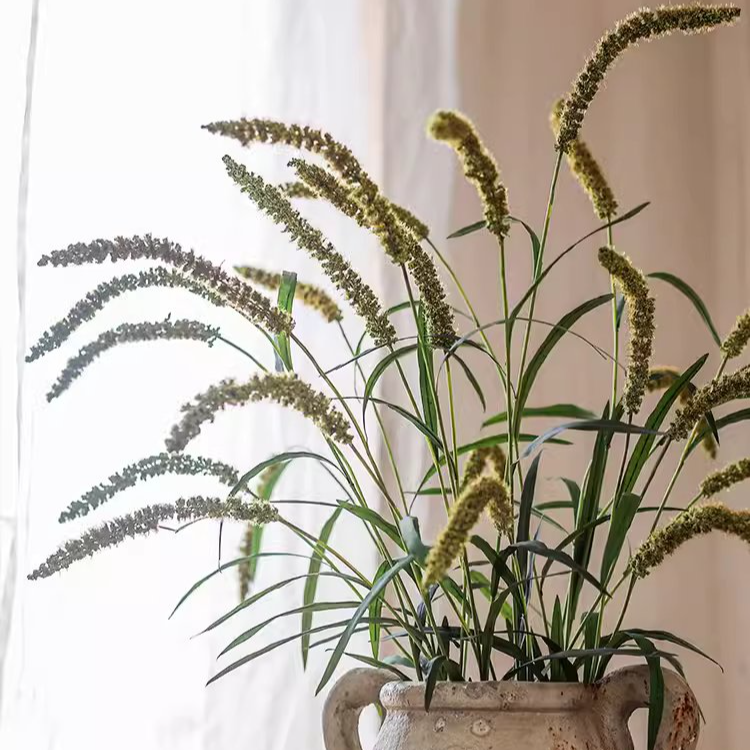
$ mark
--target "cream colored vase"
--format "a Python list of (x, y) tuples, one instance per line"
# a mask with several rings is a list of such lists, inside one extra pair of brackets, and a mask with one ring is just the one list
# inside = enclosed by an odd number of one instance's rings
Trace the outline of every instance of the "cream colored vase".
[[(365, 706), (378, 701), (387, 712), (375, 745), (375, 750), (633, 750), (633, 745), (627, 721), (635, 709), (648, 706), (649, 674), (646, 665), (624, 668), (611, 674), (598, 684), (495, 682), (437, 683), (429, 712), (424, 711), (424, 687), (420, 683), (393, 682), (393, 674), (375, 669), (356, 669), (344, 675), (334, 686), (324, 707), (323, 726), (326, 750), (361, 750), (358, 734), (359, 715)], [(699, 719), (696, 699), (685, 681), (674, 672), (664, 670), (665, 700), (663, 717), (656, 745), (657, 750), (694, 750), (697, 744)]]

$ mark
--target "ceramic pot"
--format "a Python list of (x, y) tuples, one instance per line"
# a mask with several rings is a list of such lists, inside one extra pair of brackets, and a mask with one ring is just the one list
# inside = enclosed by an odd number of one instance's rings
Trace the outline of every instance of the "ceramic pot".
[[(596, 684), (500, 682), (437, 683), (429, 712), (424, 711), (424, 684), (394, 681), (391, 672), (372, 669), (356, 669), (344, 675), (333, 687), (324, 708), (323, 727), (326, 750), (361, 750), (358, 734), (359, 715), (365, 706), (379, 701), (386, 713), (374, 750), (539, 750), (633, 750), (633, 745), (627, 721), (635, 709), (648, 706), (649, 684), (648, 666), (623, 667)], [(698, 741), (699, 711), (695, 697), (686, 683), (677, 673), (664, 669), (665, 699), (663, 717), (656, 745), (657, 750), (695, 750)]]

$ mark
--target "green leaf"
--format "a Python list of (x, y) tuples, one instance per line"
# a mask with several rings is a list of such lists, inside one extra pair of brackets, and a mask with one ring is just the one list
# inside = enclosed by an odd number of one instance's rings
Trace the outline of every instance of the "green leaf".
[[(584, 659), (589, 657), (608, 656), (620, 656), (624, 657), (643, 656), (642, 650), (638, 648), (619, 648), (600, 647), (591, 649), (570, 649), (536, 657), (512, 668), (502, 675), (501, 680), (508, 680), (519, 672), (529, 667), (542, 662), (560, 659)], [(665, 658), (673, 659), (675, 655), (667, 652), (657, 651), (653, 655)]]
[(267, 468), (285, 462), (292, 461), (298, 459), (312, 459), (332, 467), (341, 472), (340, 466), (321, 454), (309, 451), (285, 451), (260, 462), (247, 472), (242, 475), (230, 492), (230, 496), (233, 496), (242, 490), (246, 488), (248, 482)]
[[(220, 652), (218, 656), (222, 656), (234, 648), (249, 640), (269, 625), (278, 620), (284, 617), (318, 611), (329, 611), (343, 609), (353, 609), (358, 605), (359, 601), (344, 601), (342, 602), (315, 602), (280, 613), (268, 618), (252, 628), (243, 632), (232, 641)], [(306, 627), (301, 630), (305, 632), (312, 626), (309, 622)], [(307, 637), (309, 643), (309, 633)]]
[[(750, 420), (750, 409), (742, 409), (723, 416), (715, 420), (715, 424), (717, 432), (724, 427), (744, 421)], [(688, 455), (693, 451), (712, 430), (708, 425), (699, 432), (689, 446), (687, 450)]]
[(623, 316), (624, 311), (626, 304), (626, 297), (623, 295), (617, 295), (616, 309), (615, 318), (616, 330), (619, 331), (621, 327)]
[(388, 536), (392, 541), (402, 549), (404, 549), (404, 544), (396, 526), (385, 519), (375, 510), (365, 506), (361, 506), (345, 501), (339, 501), (339, 504), (344, 510), (378, 529)]
[(432, 658), (427, 665), (425, 672), (425, 701), (424, 703), (425, 711), (428, 712), (437, 682), (440, 678), (440, 674), (444, 673), (447, 661), (446, 656), (439, 655)]
[[(576, 530), (586, 529), (586, 531), (575, 539), (573, 551), (573, 559), (580, 568), (588, 570), (593, 544), (595, 529), (587, 526), (597, 518), (609, 447), (608, 434), (598, 431), (592, 453), (592, 457), (588, 468), (576, 519)], [(567, 615), (568, 619), (568, 636), (575, 620), (577, 606), (582, 586), (582, 579), (575, 571), (570, 580)], [(604, 409), (602, 418), (606, 420), (609, 416), (609, 404)]]
[(606, 593), (602, 583), (595, 578), (585, 567), (578, 563), (569, 555), (559, 548), (551, 548), (539, 540), (530, 540), (526, 541), (520, 541), (510, 545), (501, 553), (501, 558), (516, 550), (518, 554), (530, 552), (534, 554), (562, 564), (579, 575), (581, 579), (585, 580), (595, 587), (601, 592)]
[(401, 534), (408, 551), (416, 561), (423, 565), (429, 552), (430, 548), (423, 543), (420, 532), (418, 519), (413, 516), (405, 516), (399, 523)]
[(403, 672), (396, 667), (392, 662), (380, 660), (376, 658), (371, 658), (363, 655), (346, 652), (345, 655), (358, 661), (378, 669), (383, 669), (391, 672), (402, 681), (410, 682), (410, 678)]
[(531, 227), (527, 223), (520, 219), (509, 215), (509, 221), (516, 223), (521, 224), (528, 235), (531, 243), (532, 257), (532, 269), (534, 269), (535, 273), (539, 271), (538, 265), (540, 252), (540, 241), (537, 235)]
[[(380, 618), (382, 614), (383, 602), (383, 596), (377, 596), (370, 602), (368, 614), (370, 620), (369, 627), (369, 637), (374, 660), (379, 658), (379, 652), (381, 633), (381, 629)], [(390, 564), (388, 560), (384, 560), (378, 568), (373, 579), (373, 584), (377, 583), (390, 569)]]
[(710, 428), (717, 445), (720, 445), (720, 441), (718, 432), (718, 428), (713, 412), (709, 411), (705, 413), (704, 417)]
[[(540, 454), (534, 458), (524, 480), (521, 495), (517, 525), (516, 540), (520, 543), (528, 542), (530, 535), (530, 525), (531, 511), (534, 499)], [(520, 547), (517, 554), (521, 578), (525, 580), (528, 574), (527, 567), (527, 553), (524, 547)]]
[(628, 220), (634, 217), (649, 205), (649, 202), (644, 202), (634, 208), (611, 221), (605, 223), (588, 233), (567, 248), (554, 259), (549, 264), (539, 275), (530, 286), (516, 305), (510, 315), (509, 320), (512, 325), (521, 312), (525, 304), (547, 276), (556, 265), (573, 250), (580, 245), (586, 240), (598, 233), (606, 230), (607, 228)]
[[(417, 317), (418, 347), (418, 363), (419, 381), (423, 418), (426, 425), (432, 433), (437, 433), (439, 429), (438, 416), (438, 407), (435, 399), (433, 350), (430, 344), (426, 321), (423, 306), (419, 306)], [(435, 451), (440, 452), (440, 443), (434, 443)]]
[[(281, 310), (291, 315), (294, 301), (297, 279), (296, 273), (283, 271), (277, 297), (277, 307)], [(291, 343), (288, 334), (282, 332), (276, 335), (276, 372), (282, 372), (285, 370), (292, 371), (293, 367), (291, 353)]]
[(603, 582), (607, 581), (618, 559), (631, 526), (641, 502), (641, 497), (628, 492), (621, 495), (614, 506), (607, 539), (602, 558), (602, 563), (600, 577)]
[[(343, 508), (337, 508), (323, 525), (314, 548), (311, 554), (308, 570), (308, 575), (305, 581), (303, 596), (303, 607), (301, 623), (302, 632), (308, 631), (312, 626), (312, 618), (314, 611), (311, 606), (314, 602), (317, 589), (318, 578), (328, 541)], [(301, 638), (301, 645), (303, 669), (306, 668), (310, 639), (309, 634)]]
[(699, 314), (709, 331), (716, 344), (720, 347), (722, 342), (705, 304), (695, 290), (683, 280), (673, 274), (666, 272), (653, 272), (648, 274), (648, 278), (655, 278), (663, 281), (671, 285), (683, 294), (693, 305)]
[(364, 415), (369, 401), (372, 397), (376, 384), (389, 367), (400, 358), (417, 351), (417, 344), (411, 344), (390, 352), (376, 364), (369, 376), (365, 385), (362, 404), (362, 410)]
[[(244, 600), (229, 611), (213, 622), (200, 633), (202, 634), (214, 629), (238, 613), (246, 609), (273, 592), (293, 583), (307, 578), (309, 574), (299, 574), (275, 583)], [(357, 577), (333, 571), (329, 571), (316, 573), (317, 577), (332, 577), (347, 581), (362, 586), (362, 581)]]
[[(521, 418), (544, 417), (556, 417), (574, 419), (593, 419), (597, 416), (592, 412), (574, 404), (561, 403), (543, 407), (528, 407), (524, 408), (521, 414)], [(482, 427), (487, 427), (495, 424), (507, 422), (507, 412), (501, 412), (494, 415), (483, 422)]]
[(482, 407), (482, 410), (486, 412), (486, 401), (480, 384), (468, 365), (457, 353), (454, 357), (461, 367), (467, 379), (476, 393)]
[(180, 599), (175, 606), (169, 616), (169, 620), (192, 594), (199, 588), (215, 576), (232, 567), (245, 564), (249, 564), (251, 560), (257, 557), (291, 557), (307, 559), (307, 555), (294, 553), (278, 552), (262, 552), (260, 553), (239, 557), (221, 565), (214, 569), (208, 574), (194, 583)]
[[(564, 629), (562, 612), (560, 598), (556, 594), (553, 611), (551, 629), (551, 637), (557, 644), (564, 644)], [(552, 681), (562, 681), (563, 675), (561, 664), (559, 660), (555, 660), (551, 662), (550, 671)], [(563, 650), (561, 647), (558, 652)]]
[(316, 690), (317, 695), (331, 678), (338, 664), (355, 629), (367, 610), (371, 601), (383, 591), (391, 580), (414, 561), (413, 555), (408, 555), (393, 565), (387, 573), (380, 578), (364, 598), (350, 620), (335, 647), (326, 667)]
[(486, 221), (480, 219), (480, 221), (473, 223), (453, 232), (447, 236), (447, 239), (452, 239), (464, 236), (469, 234), (480, 230), (486, 227)]
[[(248, 564), (248, 581), (253, 582), (256, 577), (259, 557), (258, 552), (260, 554), (265, 525), (253, 525), (251, 537), (251, 546), (249, 552), (251, 559)], [(289, 465), (289, 462), (283, 462), (275, 465), (272, 470), (264, 477), (264, 481), (262, 486), (256, 494), (262, 499), (270, 501), (274, 490), (283, 473)]]
[(612, 298), (612, 294), (605, 294), (584, 303), (562, 317), (556, 326), (551, 330), (527, 365), (518, 388), (516, 400), (517, 415), (514, 415), (515, 428), (517, 432), (520, 425), (520, 415), (522, 414), (534, 383), (542, 365), (555, 346), (569, 329), (582, 317), (586, 314), (609, 302)]
[[(584, 628), (584, 649), (594, 649), (599, 645), (597, 642), (599, 631), (599, 613), (595, 612), (587, 613)], [(595, 658), (586, 659), (584, 669), (584, 681), (587, 685), (594, 681), (593, 674)]]
[[(472, 442), (461, 445), (457, 448), (458, 455), (463, 455), (471, 452), (479, 448), (506, 444), (508, 437), (507, 432), (495, 435), (487, 436)], [(436, 473), (434, 464), (428, 468), (419, 485), (418, 494), (421, 493), (423, 485)], [(518, 442), (523, 443), (531, 442), (538, 437), (532, 434), (520, 433), (518, 436)], [(570, 441), (558, 438), (551, 438), (548, 443), (558, 445), (571, 445)], [(445, 464), (445, 456), (441, 456), (439, 462), (440, 466)]]
[[(207, 685), (211, 684), (236, 669), (278, 648), (302, 637), (306, 633), (295, 633), (272, 643), (258, 650), (239, 659), (220, 671), (208, 680)], [(311, 629), (310, 635), (345, 626), (350, 621), (346, 620), (335, 622), (317, 626)], [(311, 648), (334, 639), (339, 636), (334, 636), (311, 644)], [(388, 620), (388, 624), (399, 624), (394, 620)]]
[(440, 437), (425, 424), (421, 419), (397, 404), (373, 397), (368, 400), (372, 403), (385, 406), (401, 416), (412, 424), (423, 434), (442, 450), (442, 443)]
[[(664, 393), (645, 423), (646, 427), (653, 430), (658, 430), (666, 418), (672, 406), (680, 395), (685, 385), (693, 379), (708, 358), (708, 354), (705, 354), (689, 367), (683, 373)], [(625, 471), (621, 488), (621, 492), (632, 492), (639, 476), (648, 459), (655, 439), (655, 435), (649, 434), (643, 434), (639, 439), (632, 452)]]
[(615, 420), (601, 419), (595, 419), (564, 423), (548, 430), (533, 441), (524, 451), (521, 456), (523, 458), (528, 457), (539, 447), (553, 437), (567, 430), (586, 431), (595, 431), (599, 433), (642, 434), (648, 434), (659, 435), (663, 433), (643, 427)]
[(572, 479), (561, 477), (561, 479), (566, 486), (570, 496), (573, 510), (574, 520), (577, 517), (581, 494), (581, 490), (578, 484)]
[(654, 654), (658, 653), (653, 643), (645, 637), (637, 636), (633, 639), (641, 649), (646, 659), (649, 669), (649, 695), (648, 718), (648, 750), (655, 750), (656, 742), (663, 715), (664, 703), (664, 679), (660, 658)]

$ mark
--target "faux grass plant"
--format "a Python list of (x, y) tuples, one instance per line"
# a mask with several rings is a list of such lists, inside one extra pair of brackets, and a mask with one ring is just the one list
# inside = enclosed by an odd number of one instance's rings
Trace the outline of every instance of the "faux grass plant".
[[(273, 617), (300, 617), (300, 632), (253, 652), (248, 642), (272, 620), (257, 624), (231, 641), (223, 653), (229, 660), (212, 681), (268, 652), (297, 640), (305, 664), (310, 649), (327, 643), (331, 649), (317, 689), (325, 686), (344, 657), (391, 670), (397, 678), (427, 681), (481, 679), (593, 682), (603, 677), (613, 657), (640, 654), (656, 670), (664, 661), (682, 671), (673, 647), (699, 650), (676, 634), (636, 628), (628, 620), (628, 606), (636, 583), (693, 536), (719, 530), (749, 541), (748, 512), (698, 502), (750, 476), (748, 459), (711, 474), (688, 502), (669, 504), (677, 480), (697, 444), (715, 456), (720, 428), (749, 418), (748, 409), (715, 417), (712, 411), (750, 395), (750, 373), (743, 367), (725, 374), (728, 361), (742, 355), (750, 336), (747, 312), (722, 343), (698, 294), (677, 276), (659, 271), (645, 275), (614, 244), (615, 225), (635, 219), (647, 203), (619, 215), (615, 193), (580, 135), (586, 113), (610, 66), (632, 44), (674, 32), (695, 33), (733, 22), (740, 14), (736, 7), (690, 5), (637, 11), (604, 36), (567, 95), (553, 106), (553, 177), (541, 233), (510, 214), (510, 199), (496, 161), (469, 120), (458, 112), (438, 111), (428, 124), (428, 135), (452, 148), (483, 206), (485, 219), (451, 234), (449, 241), (483, 230), (500, 255), (500, 321), (481, 321), (461, 283), (461, 269), (451, 267), (421, 219), (386, 197), (346, 146), (320, 130), (261, 119), (215, 122), (205, 128), (249, 146), (282, 143), (313, 159), (293, 158), (289, 182), (275, 187), (227, 154), (226, 171), (244, 194), (316, 261), (348, 307), (320, 288), (297, 282), (295, 274), (241, 266), (234, 276), (167, 240), (136, 237), (77, 244), (43, 257), (39, 265), (72, 265), (142, 259), (158, 262), (156, 268), (114, 278), (93, 290), (31, 347), (30, 362), (57, 348), (116, 295), (150, 286), (180, 287), (238, 313), (265, 336), (269, 351), (250, 353), (243, 342), (226, 340), (217, 328), (186, 320), (123, 325), (100, 336), (71, 359), (49, 397), (61, 396), (97, 357), (123, 342), (183, 338), (228, 345), (249, 359), (247, 382), (225, 380), (195, 396), (166, 440), (167, 452), (128, 467), (74, 502), (59, 516), (62, 522), (91, 512), (137, 481), (163, 473), (208, 474), (232, 487), (222, 499), (191, 498), (149, 507), (99, 526), (66, 544), (29, 575), (41, 579), (128, 537), (157, 531), (164, 520), (230, 519), (249, 523), (240, 555), (198, 581), (177, 605), (223, 569), (237, 568), (242, 601), (207, 627), (212, 629), (239, 615), (280, 587), (304, 580), (300, 606)], [(241, 474), (227, 465), (182, 453), (191, 439), (222, 410), (262, 399), (298, 410), (320, 429), (329, 454), (295, 450), (264, 457)], [(583, 316), (603, 313), (611, 306), (612, 352), (602, 343), (586, 342), (613, 363), (611, 387), (590, 410), (566, 401), (542, 407), (534, 402), (535, 379), (552, 351), (575, 333), (572, 329)], [(302, 214), (308, 200), (324, 200), (374, 234), (403, 277), (404, 302), (387, 310), (356, 270)], [(663, 280), (682, 292), (702, 317), (717, 345), (715, 375), (706, 374), (707, 353), (683, 370), (651, 365), (658, 308), (650, 279)], [(585, 251), (597, 254), (610, 293), (597, 293), (554, 322), (545, 321), (547, 334), (534, 352), (530, 346), (537, 296), (555, 281), (552, 272), (573, 250)], [(337, 481), (341, 494), (322, 529), (301, 529), (284, 517), (283, 503), (273, 501), (283, 473), (301, 459), (313, 459)], [(564, 156), (602, 222), (552, 260), (548, 258), (555, 192)], [(351, 358), (335, 369), (352, 368), (364, 395), (341, 393), (293, 325), (295, 316), (314, 309), (351, 350)], [(535, 493), (542, 446), (565, 451), (561, 434), (591, 436), (589, 463), (564, 481), (570, 500), (541, 503)], [(304, 573), (251, 592), (258, 560), (286, 552), (262, 549), (263, 523), (282, 523), (311, 549)], [(505, 400), (469, 442), (458, 434), (454, 384), (464, 375), (486, 409), (483, 378), (497, 377)], [(407, 487), (381, 412), (392, 410), (428, 453), (433, 464), (416, 487)], [(344, 514), (357, 518), (382, 561), (375, 574), (360, 571), (330, 542), (334, 526)], [(510, 299), (505, 253), (530, 241), (533, 263), (526, 293)], [(423, 496), (446, 511), (445, 527), (433, 545), (421, 537), (415, 509)], [(399, 379), (404, 401), (392, 404), (377, 397), (376, 385), (387, 371)], [(388, 462), (377, 461), (363, 424), (368, 413), (375, 417)], [(322, 576), (339, 580), (345, 597), (339, 600), (319, 598), (316, 585)], [(347, 312), (362, 319), (363, 337), (351, 347), (340, 321)], [(650, 746), (661, 717), (663, 698), (657, 684), (651, 694)], [(295, 374), (292, 354), (311, 363), (318, 377), (309, 385)], [(653, 478), (668, 465), (676, 448), (677, 456), (665, 493), (655, 493)], [(351, 653), (350, 638), (361, 630), (370, 633), (369, 653)], [(652, 517), (651, 535), (640, 539), (631, 528), (640, 513)], [(475, 372), (461, 356), (471, 348), (490, 366)], [(551, 576), (567, 578), (564, 598), (548, 593)], [(314, 626), (314, 613), (341, 609), (342, 618)], [(459, 297), (450, 305), (440, 277), (444, 272), (454, 283)], [(539, 435), (534, 426), (538, 418), (567, 420)], [(411, 383), (401, 364), (415, 358), (419, 378)], [(496, 351), (487, 332), (499, 327), (503, 346)], [(478, 535), (476, 527), (486, 513), (490, 535)], [(513, 330), (523, 327), (522, 346), (514, 347)], [(278, 292), (276, 307), (258, 288)], [(626, 319), (629, 347), (625, 355), (621, 339)], [(456, 313), (470, 324), (459, 330)], [(399, 339), (396, 326), (411, 328)]]

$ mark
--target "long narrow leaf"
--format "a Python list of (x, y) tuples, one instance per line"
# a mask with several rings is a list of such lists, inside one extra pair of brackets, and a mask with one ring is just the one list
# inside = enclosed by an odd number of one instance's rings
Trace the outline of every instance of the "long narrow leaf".
[(382, 592), (391, 580), (415, 560), (411, 554), (395, 563), (391, 569), (376, 582), (357, 608), (335, 647), (326, 667), (316, 690), (317, 695), (330, 679), (338, 664), (355, 629), (368, 609), (370, 602)]
[(169, 616), (169, 620), (194, 592), (215, 576), (220, 574), (232, 567), (249, 563), (256, 558), (261, 557), (291, 557), (307, 559), (307, 555), (294, 553), (278, 552), (263, 552), (237, 558), (222, 564), (200, 579), (190, 587), (186, 593), (181, 597), (173, 609)]
[(669, 284), (679, 291), (690, 301), (697, 311), (708, 329), (715, 343), (720, 347), (722, 342), (706, 306), (702, 299), (694, 289), (684, 281), (673, 274), (666, 272), (653, 272), (648, 274), (648, 278), (655, 278), (663, 281)]
[[(279, 309), (291, 315), (294, 301), (297, 281), (297, 274), (292, 272), (283, 271), (277, 297), (277, 305)], [(291, 353), (291, 343), (288, 334), (282, 332), (276, 335), (277, 348), (276, 355), (276, 368), (277, 372), (282, 372), (285, 370), (292, 371), (293, 367)]]
[[(233, 640), (219, 653), (219, 657), (224, 655), (229, 651), (246, 642), (264, 629), (269, 625), (284, 617), (310, 612), (325, 611), (330, 611), (342, 609), (353, 609), (358, 605), (359, 601), (345, 601), (341, 602), (315, 602), (280, 613), (268, 618), (252, 628), (243, 632)], [(309, 622), (301, 631), (305, 632), (312, 626)], [(309, 643), (309, 633), (307, 637)]]
[[(343, 509), (338, 507), (325, 522), (318, 536), (318, 540), (311, 554), (308, 570), (308, 575), (306, 579), (303, 594), (303, 606), (301, 622), (301, 629), (304, 633), (312, 627), (312, 619), (314, 611), (311, 607), (314, 603), (319, 578), (318, 574), (322, 566), (323, 558), (330, 536)], [(303, 669), (306, 669), (310, 640), (309, 634), (301, 638), (301, 645)]]
[(612, 300), (612, 294), (606, 294), (587, 301), (562, 317), (556, 326), (549, 333), (528, 363), (518, 388), (516, 402), (517, 416), (514, 416), (515, 429), (517, 432), (520, 425), (520, 419), (534, 383), (542, 365), (556, 345), (568, 330), (582, 317), (588, 313)]
[(277, 464), (298, 459), (311, 459), (321, 463), (326, 464), (341, 472), (341, 468), (335, 463), (326, 457), (314, 452), (308, 451), (285, 451), (260, 462), (247, 472), (242, 475), (231, 491), (230, 495), (235, 495), (246, 488), (248, 482), (268, 468)]
[[(547, 417), (556, 417), (574, 419), (593, 419), (597, 416), (591, 411), (574, 404), (561, 403), (543, 407), (527, 407), (522, 410), (521, 418)], [(483, 422), (482, 427), (486, 427), (496, 424), (506, 422), (508, 417), (506, 412), (501, 412), (494, 415)]]
[(565, 423), (551, 428), (541, 435), (528, 445), (522, 454), (522, 458), (527, 457), (533, 453), (543, 444), (553, 437), (567, 430), (584, 431), (591, 431), (607, 433), (628, 434), (648, 434), (659, 435), (663, 433), (643, 427), (615, 420), (599, 419), (593, 419)]

